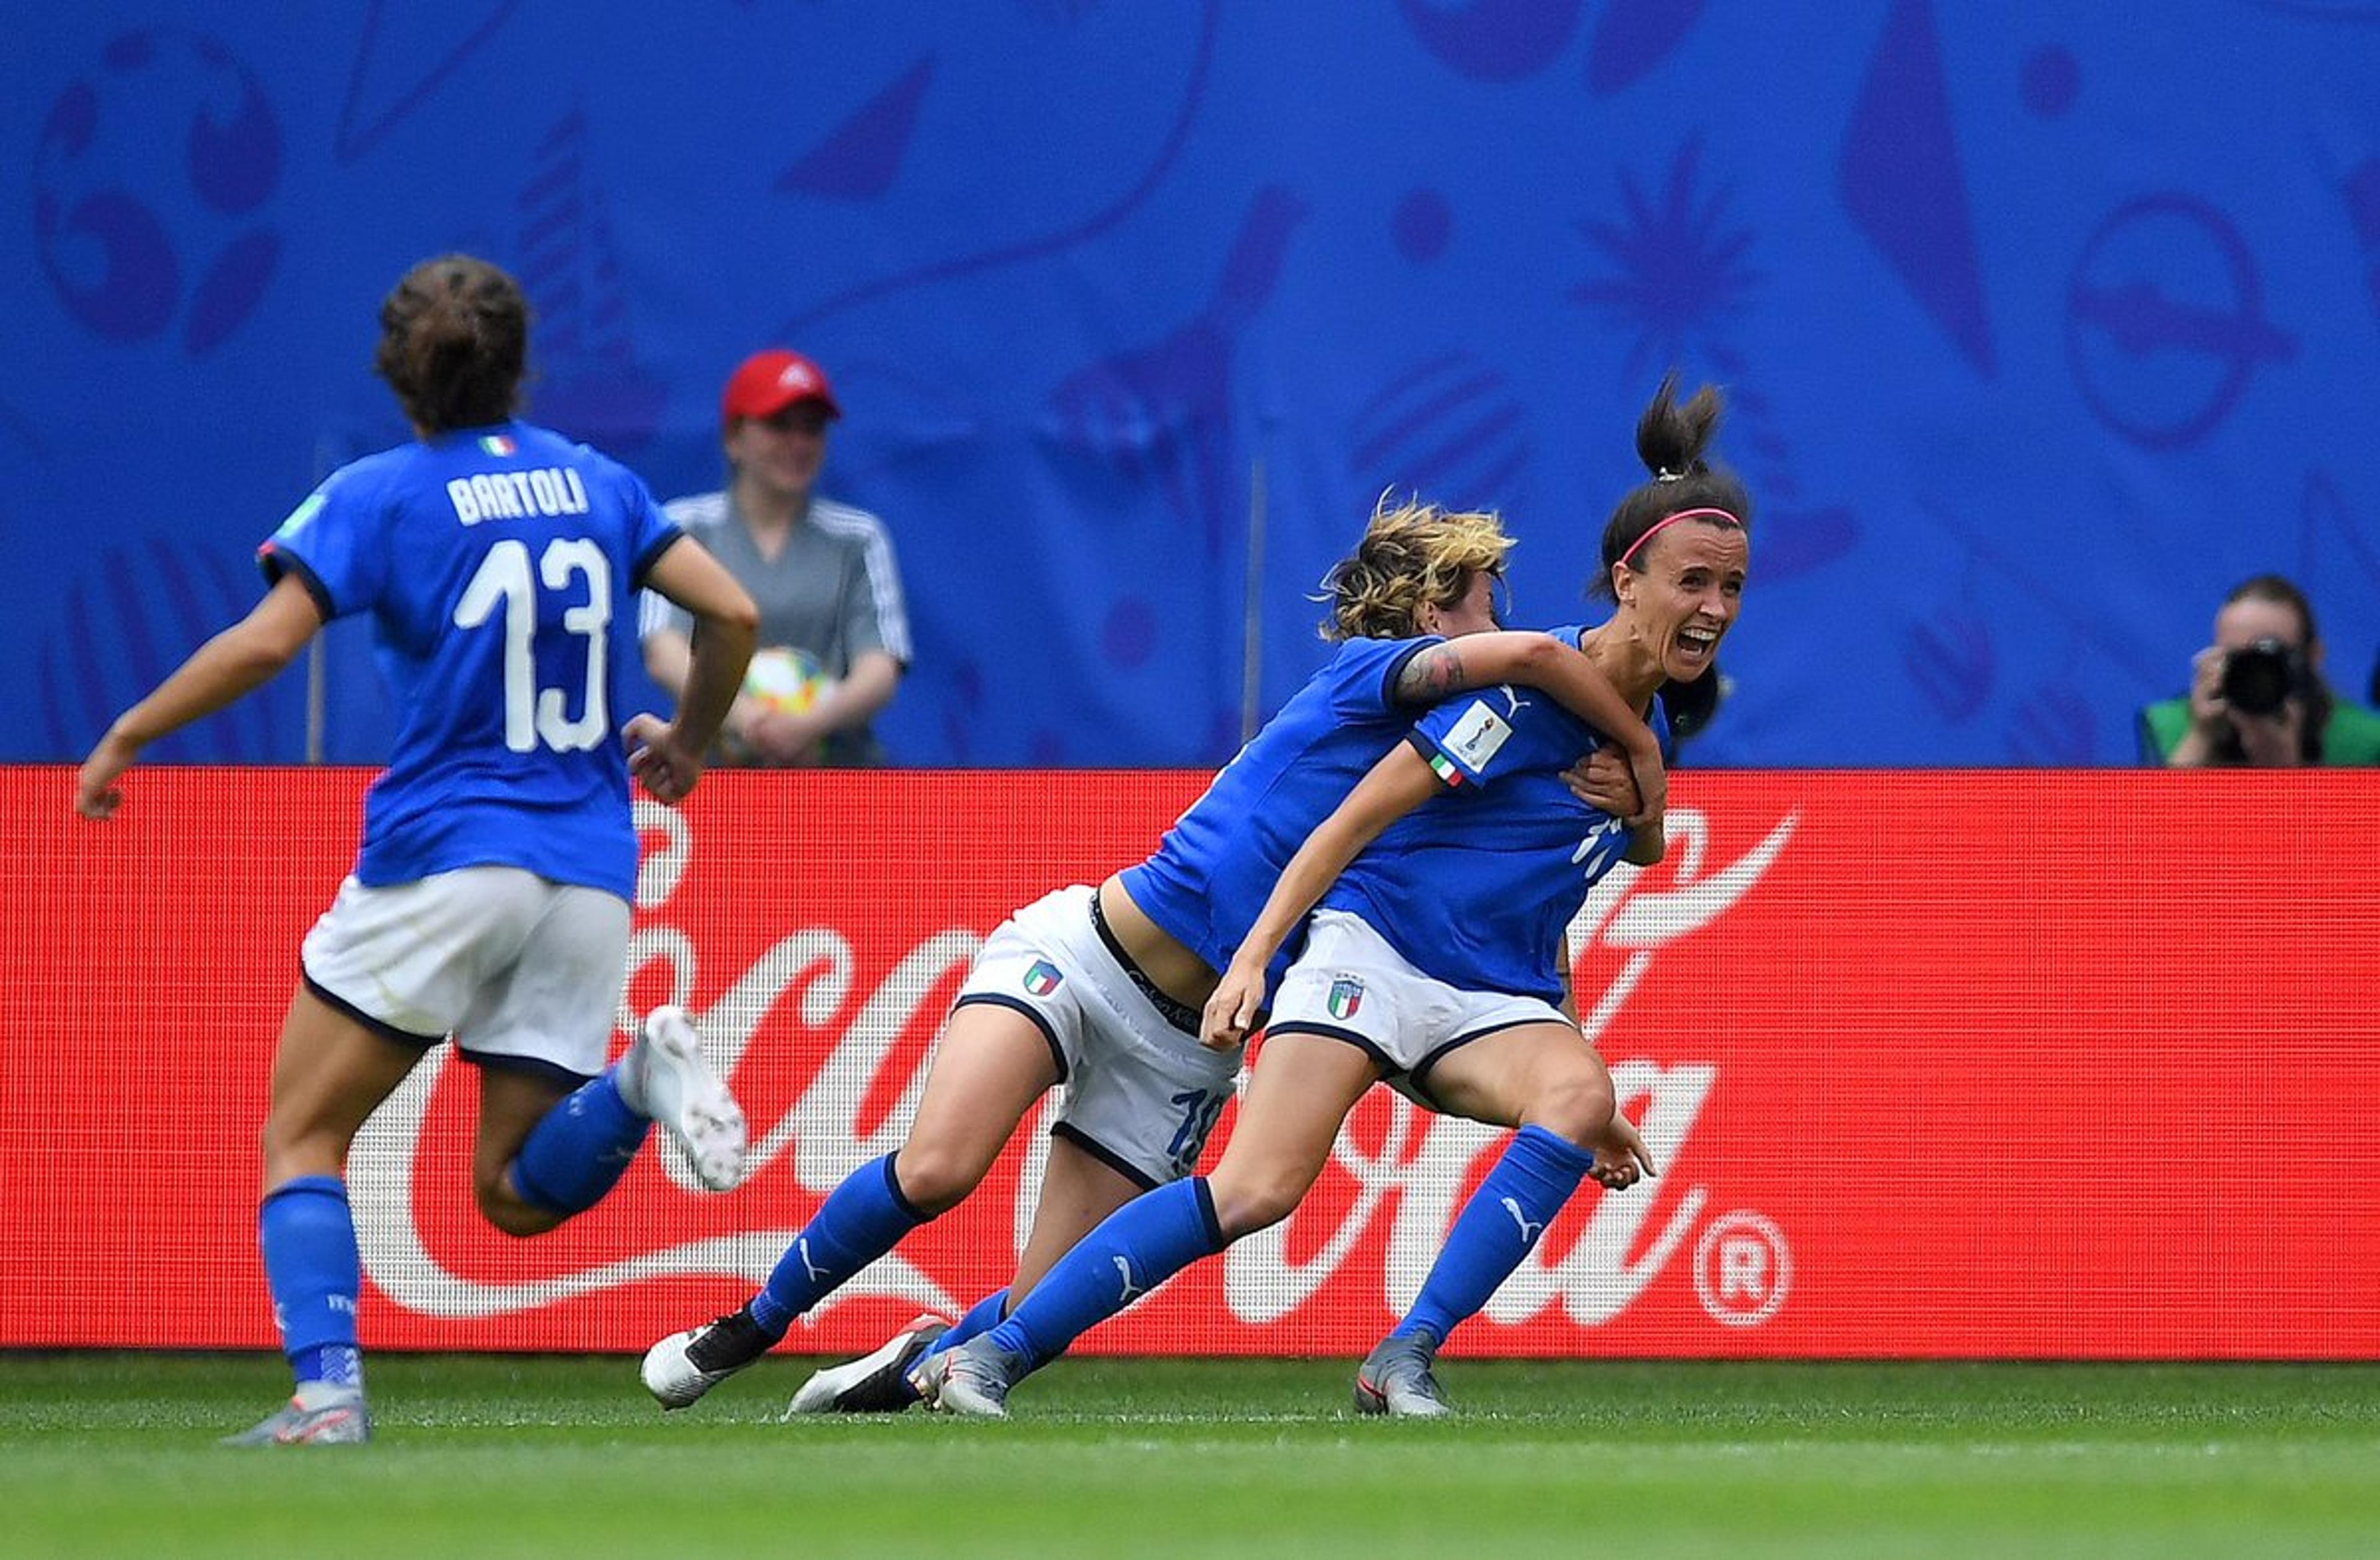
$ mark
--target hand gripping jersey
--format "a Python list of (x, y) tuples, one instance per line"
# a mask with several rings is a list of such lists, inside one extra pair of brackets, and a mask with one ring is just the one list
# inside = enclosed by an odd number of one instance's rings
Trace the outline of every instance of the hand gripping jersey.
[[(1412, 711), (1395, 701), (1395, 685), (1412, 657), (1442, 639), (1348, 640), (1223, 770), (1167, 833), (1155, 855), (1122, 874), (1126, 889), (1154, 922), (1217, 970), (1223, 969), (1253, 924), (1291, 856), (1380, 758), (1413, 727)], [(1285, 968), (1292, 950), (1285, 948), (1269, 973), (1274, 981)]]
[(381, 887), (468, 865), (505, 865), (632, 897), (638, 855), (620, 730), (621, 668), (636, 655), (634, 598), (650, 564), (680, 535), (638, 478), (604, 456), (548, 431), (516, 421), (443, 434), (353, 461), (329, 477), (259, 549), (267, 579), (297, 574), (327, 619), (370, 613), (379, 664), (404, 714), (392, 760), (368, 794), (358, 879)]
[[(1410, 738), (1448, 788), (1390, 827), (1344, 872), (1321, 903), (1357, 914), (1417, 969), (1460, 989), (1562, 999), (1564, 932), (1593, 885), (1628, 848), (1628, 832), (1620, 821), (1576, 798), (1560, 775), (1608, 740), (1538, 690), (1507, 686), (1458, 696), (1433, 707), (1415, 726)], [(1666, 713), (1657, 701), (1653, 720), (1666, 753), (1671, 749)], [(1552, 632), (1575, 647), (1582, 630), (1574, 625)]]

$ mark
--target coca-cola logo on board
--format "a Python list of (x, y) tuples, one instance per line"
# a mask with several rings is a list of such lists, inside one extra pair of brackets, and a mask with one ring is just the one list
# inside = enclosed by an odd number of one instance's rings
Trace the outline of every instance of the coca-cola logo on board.
[[(755, 1122), (747, 1180), (783, 1162), (800, 1188), (820, 1199), (854, 1169), (896, 1148), (924, 1086), (924, 1058), (900, 1084), (897, 1106), (863, 1132), (858, 1102), (881, 1089), (899, 1039), (925, 1019), (919, 1005), (971, 962), (984, 932), (956, 926), (925, 932), (870, 992), (856, 992), (859, 958), (845, 931), (810, 926), (782, 934), (694, 1017), (708, 1055), (733, 1080), (767, 1019), (789, 1001), (808, 1030), (842, 1029), (781, 1117)], [(518, 1313), (657, 1278), (710, 1274), (757, 1286), (798, 1232), (792, 1225), (672, 1243), (663, 1233), (648, 1250), (522, 1282), (475, 1278), (455, 1271), (430, 1249), (415, 1201), (417, 1152), (431, 1100), (450, 1063), (444, 1047), (428, 1056), (358, 1138), (349, 1164), (361, 1255), (374, 1284), (402, 1307), (430, 1318), (482, 1319)], [(1281, 1322), (1322, 1290), (1385, 1217), (1384, 1304), (1400, 1314), (1411, 1304), (1454, 1217), (1475, 1161), (1502, 1143), (1502, 1130), (1423, 1112), (1396, 1095), (1376, 1149), (1342, 1131), (1333, 1158), (1356, 1188), (1319, 1241), (1286, 1224), (1242, 1240), (1225, 1255), (1224, 1296), (1232, 1319), (1253, 1327)], [(1486, 1314), (1500, 1323), (1524, 1322), (1553, 1307), (1581, 1328), (1620, 1316), (1694, 1236), (1695, 1291), (1712, 1318), (1730, 1327), (1758, 1325), (1776, 1314), (1791, 1285), (1791, 1259), (1783, 1232), (1758, 1212), (1740, 1208), (1707, 1217), (1713, 1192), (1698, 1182), (1658, 1198), (1640, 1192), (1599, 1197), (1579, 1237), (1558, 1255), (1535, 1249), (1491, 1299)], [(1669, 859), (1655, 870), (1618, 866), (1596, 886), (1569, 932), (1573, 967), (1594, 947), (1621, 958), (1600, 993), (1579, 992), (1587, 1038), (1602, 1035), (1661, 951), (1721, 917), (1756, 885), (1792, 836), (1799, 814), (1789, 814), (1740, 859), (1708, 871), (1709, 818), (1682, 806), (1668, 812)], [(688, 1005), (704, 982), (701, 947), (668, 912), (695, 852), (694, 830), (683, 814), (640, 800), (636, 823), (650, 842), (636, 888), (641, 921), (629, 945), (629, 988)], [(1663, 1170), (1677, 1174), (1720, 1072), (1711, 1060), (1624, 1058), (1611, 1067), (1616, 1090)], [(895, 1250), (845, 1286), (827, 1304), (890, 1298), (953, 1315), (969, 1299)], [(1014, 1249), (1023, 1249), (1047, 1152), (1047, 1136), (1036, 1131), (1012, 1207)], [(690, 1196), (704, 1195), (674, 1147), (663, 1157), (670, 1182)]]

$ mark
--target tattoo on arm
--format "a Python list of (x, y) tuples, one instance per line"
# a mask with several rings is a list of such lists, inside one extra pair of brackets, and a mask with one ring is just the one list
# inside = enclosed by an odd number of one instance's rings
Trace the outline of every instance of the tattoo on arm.
[(1400, 703), (1419, 704), (1434, 703), (1469, 688), (1459, 650), (1451, 643), (1441, 643), (1418, 652), (1408, 660), (1401, 671), (1394, 695)]

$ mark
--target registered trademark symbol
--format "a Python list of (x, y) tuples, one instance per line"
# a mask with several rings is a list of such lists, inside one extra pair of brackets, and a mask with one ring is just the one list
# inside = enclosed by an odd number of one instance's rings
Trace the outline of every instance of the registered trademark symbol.
[(1715, 1219), (1704, 1231), (1696, 1245), (1694, 1274), (1696, 1294), (1706, 1312), (1722, 1325), (1748, 1328), (1763, 1324), (1779, 1310), (1791, 1286), (1792, 1263), (1789, 1246), (1778, 1225), (1755, 1211), (1735, 1211)]

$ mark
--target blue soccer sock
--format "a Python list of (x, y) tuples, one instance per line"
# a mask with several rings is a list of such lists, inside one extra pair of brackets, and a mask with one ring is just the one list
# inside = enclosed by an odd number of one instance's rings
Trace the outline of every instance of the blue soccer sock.
[(782, 1338), (795, 1320), (886, 1252), (927, 1219), (900, 1189), (890, 1152), (853, 1172), (835, 1188), (781, 1258), (762, 1289), (747, 1305), (755, 1322), (771, 1338)]
[(589, 1209), (607, 1194), (624, 1175), (650, 1131), (651, 1120), (630, 1107), (621, 1092), (617, 1065), (557, 1103), (532, 1128), (511, 1167), (512, 1185), (524, 1201), (565, 1217)]
[(1147, 1192), (1118, 1210), (1075, 1246), (1033, 1288), (1007, 1319), (984, 1335), (993, 1346), (1024, 1356), (1033, 1369), (1062, 1354), (1079, 1335), (1198, 1260), (1226, 1247), (1205, 1177), (1194, 1177)]
[(930, 1345), (919, 1359), (930, 1359), (962, 1344), (998, 1325), (1004, 1318), (1010, 1290), (1003, 1288), (978, 1301)]
[(1389, 1335), (1426, 1334), (1434, 1347), (1443, 1343), (1455, 1325), (1480, 1310), (1532, 1248), (1594, 1164), (1594, 1154), (1534, 1124), (1521, 1129), (1458, 1217), (1412, 1309)]
[(266, 1274), (286, 1352), (298, 1383), (316, 1381), (360, 1388), (362, 1380), (356, 1322), (361, 1263), (345, 1183), (334, 1176), (311, 1176), (288, 1180), (265, 1197), (259, 1209), (259, 1234)]

